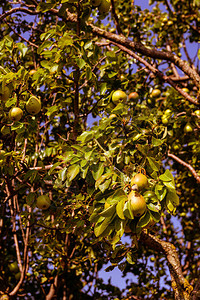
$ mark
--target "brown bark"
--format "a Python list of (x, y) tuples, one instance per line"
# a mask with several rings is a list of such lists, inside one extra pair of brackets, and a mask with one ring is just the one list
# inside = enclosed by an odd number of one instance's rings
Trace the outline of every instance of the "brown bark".
[(191, 300), (192, 298), (192, 292), (193, 288), (184, 277), (182, 271), (177, 251), (176, 250), (175, 246), (168, 242), (167, 242), (160, 240), (156, 237), (148, 233), (142, 232), (140, 238), (140, 242), (149, 248), (162, 253), (166, 256), (167, 261), (171, 277), (172, 286), (174, 293), (174, 299), (177, 300)]

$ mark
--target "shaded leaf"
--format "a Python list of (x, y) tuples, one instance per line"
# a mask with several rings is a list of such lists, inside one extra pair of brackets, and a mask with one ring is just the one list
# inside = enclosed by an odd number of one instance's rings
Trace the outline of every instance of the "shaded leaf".
[(72, 181), (78, 174), (80, 170), (80, 169), (79, 165), (73, 164), (75, 165), (72, 165), (68, 168), (67, 173), (67, 177), (69, 181)]

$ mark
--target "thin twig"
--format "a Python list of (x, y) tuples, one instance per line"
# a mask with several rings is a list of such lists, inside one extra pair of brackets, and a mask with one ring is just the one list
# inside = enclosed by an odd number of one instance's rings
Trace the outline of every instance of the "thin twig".
[(172, 158), (173, 159), (190, 170), (190, 171), (197, 181), (199, 184), (200, 182), (200, 177), (195, 170), (191, 165), (182, 160), (178, 157), (175, 155), (168, 152), (168, 157)]

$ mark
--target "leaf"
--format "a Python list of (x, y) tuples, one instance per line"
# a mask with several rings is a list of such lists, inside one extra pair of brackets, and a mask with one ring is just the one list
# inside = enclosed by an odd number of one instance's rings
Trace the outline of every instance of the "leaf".
[(160, 175), (159, 178), (160, 180), (165, 181), (172, 181), (173, 180), (173, 176), (169, 170), (167, 169), (164, 174)]
[(137, 224), (137, 227), (144, 227), (149, 223), (150, 219), (150, 212), (147, 210), (145, 214), (141, 216)]
[(152, 211), (150, 211), (150, 215), (153, 219), (154, 221), (159, 222), (161, 217), (160, 213)]
[(150, 210), (155, 212), (159, 212), (159, 211), (161, 208), (160, 204), (155, 205), (151, 203), (150, 202), (147, 206)]
[(98, 180), (103, 173), (104, 171), (104, 163), (98, 163), (100, 164), (93, 165), (92, 168), (92, 174), (94, 179), (97, 180)]
[(137, 133), (132, 139), (132, 141), (136, 141), (140, 139), (141, 136), (143, 136), (143, 134)]
[(97, 179), (95, 185), (96, 190), (98, 188), (99, 188), (100, 185), (106, 180), (110, 178), (113, 174), (114, 173), (106, 173), (104, 174)]
[(167, 207), (173, 205), (173, 207), (177, 207), (179, 204), (179, 198), (175, 191), (170, 191), (168, 190), (166, 198), (166, 201)]
[(126, 201), (124, 206), (124, 210), (123, 213), (124, 211), (124, 216), (128, 218), (129, 219), (134, 219), (134, 216), (131, 209), (130, 205), (130, 201)]
[(60, 174), (60, 177), (62, 181), (65, 181), (67, 177), (67, 169), (68, 168), (64, 167)]
[(125, 202), (125, 199), (122, 199), (122, 200), (118, 202), (116, 208), (116, 212), (120, 219), (125, 219), (123, 211)]
[(101, 216), (106, 217), (110, 217), (115, 213), (116, 209), (116, 207), (115, 209), (116, 205), (113, 205), (109, 207), (105, 209), (105, 210), (98, 214)]
[(165, 186), (169, 188), (170, 189), (175, 189), (175, 184), (172, 180), (171, 182), (163, 182)]
[(135, 263), (135, 257), (134, 257), (132, 252), (130, 250), (127, 254), (126, 259), (128, 263), (134, 265)]
[(35, 200), (36, 195), (34, 194), (36, 193), (31, 192), (27, 195), (26, 199), (26, 203), (30, 206), (32, 207)]
[(68, 168), (67, 173), (67, 177), (69, 181), (72, 181), (78, 174), (80, 170), (80, 169), (79, 165), (73, 164), (75, 165), (72, 165)]
[(163, 140), (157, 139), (154, 137), (152, 137), (152, 145), (155, 147), (162, 145), (164, 142)]
[(112, 111), (113, 114), (122, 114), (124, 111), (124, 104), (123, 103), (119, 103)]
[(51, 168), (48, 173), (49, 175), (52, 174), (52, 173), (57, 167), (61, 165), (61, 162), (58, 162), (54, 164)]
[(85, 66), (86, 62), (81, 58), (77, 58), (76, 61), (77, 64), (80, 69), (81, 69)]
[(108, 189), (111, 183), (111, 179), (107, 179), (109, 180), (106, 180), (103, 184), (99, 185), (99, 188), (103, 194), (105, 190)]
[(85, 132), (87, 131), (83, 132), (79, 137), (78, 135), (77, 140), (83, 142), (81, 143), (85, 143), (93, 139), (93, 133), (91, 132), (87, 132), (89, 131)]
[(23, 57), (26, 55), (28, 49), (26, 45), (22, 43), (17, 43), (18, 48), (20, 52), (21, 52)]
[(158, 172), (160, 167), (160, 165), (158, 163), (158, 161), (157, 163), (155, 159), (151, 157), (152, 158), (148, 157), (147, 158), (147, 159), (151, 168), (153, 169), (151, 170)]
[(94, 235), (95, 233), (96, 237), (99, 237), (107, 228), (110, 223), (113, 219), (113, 216), (106, 218), (104, 218), (104, 220), (102, 222), (98, 223), (97, 222), (94, 228)]

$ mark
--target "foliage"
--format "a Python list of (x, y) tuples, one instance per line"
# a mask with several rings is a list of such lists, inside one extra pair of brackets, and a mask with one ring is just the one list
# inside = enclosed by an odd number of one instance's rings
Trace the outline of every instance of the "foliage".
[[(25, 0), (12, 2), (5, 0), (1, 6), (0, 27), (0, 185), (0, 275), (0, 293), (16, 298), (52, 299), (56, 295), (57, 299), (127, 299), (132, 296), (138, 299), (197, 299), (198, 295), (199, 225), (199, 196), (200, 170), (199, 163), (200, 147), (199, 134), (200, 128), (198, 111), (200, 102), (199, 50), (194, 50), (199, 40), (199, 1), (149, 1), (149, 9), (144, 9), (130, 1), (107, 1), (105, 12), (97, 5), (85, 0), (51, 0), (47, 1)], [(131, 179), (138, 173), (145, 173), (149, 184), (138, 191), (145, 199), (147, 206), (145, 213), (141, 217), (134, 216), (128, 196), (132, 189), (138, 189), (137, 185), (131, 188)], [(126, 289), (122, 290), (98, 278), (98, 272), (109, 260), (111, 264), (107, 271), (118, 267), (125, 277), (130, 271), (136, 278), (135, 282), (127, 281)], [(41, 210), (36, 206), (37, 198), (41, 195), (49, 196), (51, 204), (47, 210)], [(15, 106), (23, 111), (22, 119), (10, 120), (9, 112)], [(123, 90), (127, 96), (122, 102), (111, 101), (115, 90)], [(36, 113), (31, 113), (27, 106), (29, 99), (36, 101)], [(12, 272), (8, 266), (17, 262), (19, 272)], [(173, 266), (174, 246), (179, 256)], [(137, 98), (128, 97), (132, 92), (137, 92)], [(130, 243), (124, 242), (123, 236), (129, 236)], [(175, 267), (181, 262), (182, 270)]]

